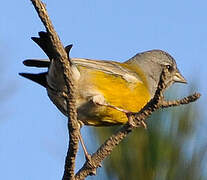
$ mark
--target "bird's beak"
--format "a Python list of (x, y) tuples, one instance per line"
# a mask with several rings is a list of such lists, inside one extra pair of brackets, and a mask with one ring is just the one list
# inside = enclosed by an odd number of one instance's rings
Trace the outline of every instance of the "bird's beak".
[(186, 79), (183, 77), (179, 71), (178, 69), (173, 78), (173, 80), (176, 82), (183, 83), (187, 83)]

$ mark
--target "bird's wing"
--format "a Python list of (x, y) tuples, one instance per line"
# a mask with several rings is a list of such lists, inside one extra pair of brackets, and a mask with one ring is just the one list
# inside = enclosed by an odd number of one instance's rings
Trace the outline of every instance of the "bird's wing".
[(120, 76), (124, 79), (129, 82), (136, 82), (141, 81), (140, 77), (136, 73), (131, 70), (127, 68), (121, 63), (116, 62), (112, 61), (100, 60), (96, 60), (80, 58), (72, 58), (72, 60), (77, 66), (81, 66), (84, 67), (101, 71), (105, 73), (114, 75), (119, 76)]
[[(100, 60), (96, 60), (81, 58), (71, 58), (72, 62), (77, 66), (81, 66), (84, 67), (101, 71), (105, 73), (120, 76), (124, 79), (129, 82), (134, 82), (141, 81), (141, 80), (137, 73), (134, 72), (128, 68), (127, 68), (121, 63), (116, 62), (112, 61)], [(32, 67), (36, 67), (40, 68), (49, 67), (50, 63), (50, 60), (48, 59), (27, 59), (23, 61), (23, 63), (24, 65)]]

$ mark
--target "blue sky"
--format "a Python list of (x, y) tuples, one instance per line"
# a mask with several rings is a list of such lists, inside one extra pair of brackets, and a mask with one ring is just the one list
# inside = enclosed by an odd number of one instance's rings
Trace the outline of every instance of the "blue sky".
[[(139, 52), (152, 49), (161, 49), (167, 51), (176, 59), (179, 69), (188, 81), (188, 85), (176, 86), (182, 93), (187, 91), (192, 84), (196, 85), (198, 91), (202, 93), (202, 98), (197, 103), (201, 109), (201, 111), (206, 109), (206, 93), (207, 85), (206, 81), (207, 73), (206, 69), (207, 65), (207, 30), (206, 17), (207, 1), (203, 0), (186, 0), (182, 1), (178, 0), (171, 1), (159, 0), (154, 1), (146, 0), (139, 1), (109, 0), (102, 1), (94, 0), (68, 0), (60, 1), (50, 0), (45, 0), (49, 14), (60, 37), (64, 45), (73, 44), (73, 48), (71, 52), (71, 57), (82, 57), (100, 59), (109, 59), (120, 61), (124, 61)], [(64, 160), (67, 148), (68, 137), (67, 134), (66, 118), (60, 113), (50, 101), (44, 89), (38, 85), (18, 76), (18, 72), (39, 72), (39, 70), (23, 67), (22, 60), (29, 58), (46, 58), (45, 54), (41, 50), (30, 38), (44, 29), (30, 1), (29, 0), (17, 1), (6, 0), (2, 2), (0, 17), (0, 47), (1, 69), (0, 103), (1, 107), (0, 116), (0, 179), (9, 180), (14, 178), (24, 180), (49, 179), (54, 180), (58, 179), (62, 176)], [(96, 144), (95, 138), (87, 133), (89, 128), (83, 128), (83, 133), (89, 147), (89, 151), (93, 151), (92, 145)], [(78, 167), (80, 167), (83, 159), (82, 149), (78, 153)], [(97, 172), (102, 175), (100, 178), (104, 179), (103, 168)], [(201, 117), (206, 120), (206, 113), (202, 112)], [(202, 125), (204, 131), (207, 126), (205, 120)], [(203, 138), (207, 138), (205, 133), (202, 133)]]

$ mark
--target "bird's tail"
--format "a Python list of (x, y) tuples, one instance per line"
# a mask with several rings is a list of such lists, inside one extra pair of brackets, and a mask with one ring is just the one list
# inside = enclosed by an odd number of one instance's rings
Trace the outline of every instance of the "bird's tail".
[(39, 68), (43, 67), (48, 68), (50, 64), (50, 60), (48, 59), (27, 59), (23, 61), (23, 63), (25, 66), (36, 67), (41, 67)]
[(46, 89), (47, 85), (47, 81), (46, 78), (47, 72), (43, 72), (45, 73), (34, 74), (32, 73), (19, 73), (19, 75), (20, 75), (39, 84), (45, 87)]

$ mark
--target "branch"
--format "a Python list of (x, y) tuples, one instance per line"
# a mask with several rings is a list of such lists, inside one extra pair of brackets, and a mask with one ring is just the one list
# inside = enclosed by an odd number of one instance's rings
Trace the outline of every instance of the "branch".
[(106, 140), (104, 144), (91, 156), (91, 160), (90, 161), (86, 161), (82, 168), (79, 170), (75, 176), (75, 180), (80, 180), (84, 179), (89, 175), (93, 175), (96, 173), (96, 169), (99, 167), (101, 163), (112, 151), (130, 132), (136, 128), (141, 127), (144, 122), (152, 113), (160, 108), (166, 108), (172, 106), (177, 106), (181, 104), (187, 104), (197, 100), (200, 96), (200, 94), (196, 93), (180, 100), (174, 101), (165, 101), (164, 98), (163, 93), (166, 88), (165, 80), (166, 76), (166, 72), (164, 71), (163, 71), (160, 77), (160, 79), (159, 84), (153, 99), (151, 99), (147, 105), (143, 107), (141, 111), (137, 113), (133, 113), (128, 116), (129, 120), (133, 120), (133, 123), (128, 123), (123, 126), (119, 130)]
[(66, 159), (65, 162), (65, 169), (63, 177), (63, 179), (74, 179), (75, 160), (78, 148), (78, 138), (79, 128), (77, 120), (77, 114), (75, 100), (75, 92), (76, 88), (72, 78), (71, 65), (71, 61), (67, 55), (65, 50), (50, 20), (48, 15), (44, 4), (39, 0), (31, 0), (31, 1), (35, 8), (41, 20), (45, 27), (47, 32), (40, 32), (39, 35), (41, 37), (37, 38), (33, 37), (32, 39), (40, 46), (47, 55), (51, 61), (52, 59), (56, 65), (56, 67), (60, 68), (61, 72), (63, 72), (63, 77), (65, 81), (66, 91), (66, 96), (65, 96), (67, 103), (68, 120), (69, 140), (69, 146)]
[(189, 96), (179, 100), (169, 101), (163, 101), (162, 106), (162, 108), (166, 108), (176, 106), (188, 104), (195, 101), (199, 98), (200, 98), (201, 94), (199, 93), (195, 93)]

